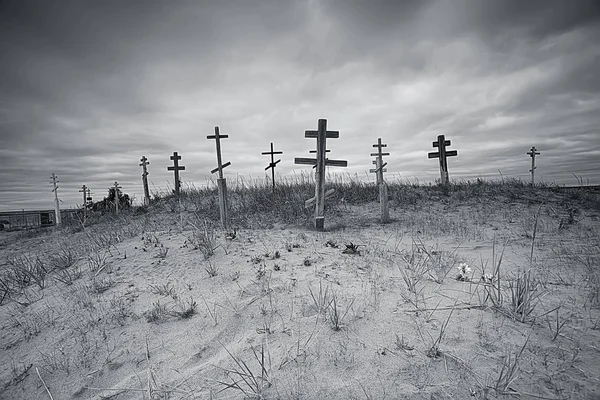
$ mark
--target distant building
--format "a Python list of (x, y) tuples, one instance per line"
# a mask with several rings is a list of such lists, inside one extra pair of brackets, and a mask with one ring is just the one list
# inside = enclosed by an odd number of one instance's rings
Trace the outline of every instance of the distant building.
[[(0, 230), (6, 230), (25, 229), (51, 226), (55, 225), (55, 214), (54, 210), (31, 210), (29, 211), (0, 211)], [(73, 215), (80, 210), (61, 210), (61, 217), (64, 219), (68, 215)]]

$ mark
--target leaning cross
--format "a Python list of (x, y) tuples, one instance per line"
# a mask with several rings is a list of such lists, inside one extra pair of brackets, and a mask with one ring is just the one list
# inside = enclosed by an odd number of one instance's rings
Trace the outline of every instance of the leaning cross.
[(325, 169), (326, 165), (332, 166), (347, 167), (347, 161), (341, 160), (332, 160), (326, 159), (326, 138), (339, 138), (339, 131), (327, 131), (327, 119), (319, 119), (318, 124), (318, 130), (309, 130), (305, 131), (305, 138), (317, 138), (316, 159), (306, 158), (295, 158), (295, 164), (312, 165), (316, 165), (316, 175), (315, 179), (316, 185), (314, 198), (309, 199), (305, 201), (305, 206), (309, 207), (315, 204), (315, 227), (319, 230), (324, 229), (324, 209), (325, 199), (333, 194), (333, 188), (326, 193), (324, 189), (325, 185)]
[(443, 185), (449, 185), (449, 177), (448, 170), (447, 157), (453, 156), (457, 156), (458, 154), (456, 150), (448, 151), (446, 150), (446, 146), (451, 146), (451, 140), (445, 140), (445, 135), (439, 135), (437, 141), (433, 142), (433, 147), (439, 148), (439, 152), (432, 152), (428, 153), (428, 158), (439, 158), (441, 181)]
[(226, 180), (223, 176), (223, 168), (224, 168), (232, 164), (229, 162), (222, 164), (221, 147), (220, 139), (228, 138), (228, 135), (220, 135), (219, 127), (215, 125), (215, 135), (207, 135), (207, 139), (215, 139), (216, 143), (217, 161), (217, 168), (211, 170), (211, 173), (219, 172), (219, 177), (217, 180), (218, 187), (219, 203), (221, 222), (223, 228), (227, 228), (229, 224), (228, 217), (227, 197), (226, 184)]
[(144, 204), (145, 206), (149, 205), (150, 201), (149, 191), (148, 186), (148, 182), (147, 177), (149, 173), (147, 171), (147, 166), (149, 162), (146, 156), (142, 156), (140, 166), (142, 166), (143, 170), (142, 178), (144, 191)]
[(178, 196), (180, 192), (180, 182), (179, 171), (185, 170), (185, 166), (180, 166), (179, 164), (179, 160), (181, 160), (181, 156), (177, 154), (179, 153), (175, 151), (171, 157), (170, 155), (170, 159), (174, 161), (174, 166), (170, 166), (166, 168), (170, 171), (174, 171), (175, 185), (175, 194)]
[(275, 191), (275, 170), (276, 164), (277, 164), (281, 161), (280, 159), (276, 161), (274, 159), (274, 155), (277, 154), (284, 154), (282, 153), (284, 152), (280, 151), (275, 152), (273, 147), (273, 143), (271, 141), (270, 146), (271, 149), (270, 152), (263, 152), (260, 154), (265, 155), (270, 155), (271, 157), (271, 162), (265, 169), (266, 172), (268, 169), (272, 169), (272, 188), (273, 194)]
[(384, 223), (388, 222), (389, 218), (389, 214), (387, 186), (384, 180), (383, 173), (388, 171), (384, 167), (388, 164), (383, 162), (383, 156), (387, 156), (391, 154), (382, 152), (382, 148), (387, 146), (387, 144), (382, 144), (381, 138), (378, 138), (378, 143), (372, 146), (378, 148), (377, 153), (371, 153), (371, 156), (375, 156), (377, 158), (372, 162), (376, 165), (376, 169), (370, 169), (370, 172), (376, 174), (376, 179), (379, 189), (379, 196), (381, 215), (381, 222)]
[(535, 156), (540, 154), (535, 147), (536, 146), (532, 146), (530, 152), (525, 153), (530, 156), (532, 160), (532, 166), (530, 171), (531, 173), (532, 183), (532, 187), (534, 184), (534, 171), (537, 167), (535, 165)]

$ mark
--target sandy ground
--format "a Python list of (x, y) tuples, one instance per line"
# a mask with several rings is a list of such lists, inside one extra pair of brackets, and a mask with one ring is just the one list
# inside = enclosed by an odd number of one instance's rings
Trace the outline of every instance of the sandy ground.
[[(128, 235), (125, 227), (95, 227), (69, 235), (58, 232), (18, 241), (4, 233), (0, 257), (3, 262), (16, 255), (40, 254), (43, 262), (51, 263), (52, 255), (70, 246), (80, 249), (77, 263), (67, 268), (70, 278), (55, 271), (46, 280), (43, 289), (32, 283), (21, 296), (5, 299), (0, 307), (0, 399), (129, 399), (213, 399), (246, 398), (300, 399), (431, 399), (503, 398), (510, 394), (524, 398), (565, 399), (600, 399), (600, 315), (597, 278), (600, 256), (600, 221), (598, 213), (582, 209), (570, 221), (564, 208), (521, 203), (494, 205), (471, 202), (457, 205), (434, 203), (426, 209), (392, 210), (393, 222), (383, 225), (376, 222), (377, 204), (341, 208), (328, 219), (325, 232), (275, 223), (268, 227), (238, 229), (233, 240), (226, 238), (228, 232), (217, 229), (213, 239), (214, 254), (206, 258), (202, 247), (203, 227), (186, 225), (182, 231), (177, 218), (146, 218), (141, 233)], [(531, 307), (525, 314), (514, 311), (510, 293), (518, 291), (516, 278), (529, 271)], [(99, 242), (98, 237), (114, 237), (110, 246)], [(357, 252), (345, 250), (351, 244), (358, 245)], [(495, 297), (499, 277), (501, 298)]]

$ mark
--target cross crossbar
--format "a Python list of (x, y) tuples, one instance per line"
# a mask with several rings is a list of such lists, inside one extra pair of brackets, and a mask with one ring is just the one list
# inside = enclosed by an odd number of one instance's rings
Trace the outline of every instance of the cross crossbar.
[[(445, 140), (444, 142), (444, 146), (449, 146), (451, 145), (451, 141), (449, 140)], [(439, 145), (438, 141), (434, 141), (433, 143), (433, 147), (439, 147)]]
[[(316, 159), (306, 158), (295, 158), (294, 161), (295, 164), (304, 165), (314, 165), (318, 164)], [(330, 166), (347, 167), (347, 161), (343, 160), (333, 160), (327, 159), (326, 158), (325, 163), (326, 166)]]
[(230, 165), (231, 165), (231, 162), (228, 162), (224, 164), (220, 167), (214, 168), (216, 169), (211, 170), (211, 174), (217, 172)]
[[(318, 138), (318, 130), (306, 130), (305, 133), (305, 138)], [(339, 131), (326, 131), (326, 138), (339, 138)]]
[[(305, 208), (309, 208), (310, 207), (316, 203), (316, 198), (314, 197), (311, 198), (305, 201)], [(335, 189), (333, 189), (333, 188), (326, 191), (324, 196), (326, 200), (327, 199), (331, 198), (334, 194), (335, 193)]]
[(391, 154), (389, 153), (372, 153), (369, 155), (374, 156), (388, 156)]
[[(428, 153), (428, 158), (439, 158), (440, 155), (439, 152), (430, 152), (432, 153)], [(456, 150), (451, 150), (453, 151), (446, 151), (445, 154), (448, 157), (453, 156), (457, 156), (458, 154)]]

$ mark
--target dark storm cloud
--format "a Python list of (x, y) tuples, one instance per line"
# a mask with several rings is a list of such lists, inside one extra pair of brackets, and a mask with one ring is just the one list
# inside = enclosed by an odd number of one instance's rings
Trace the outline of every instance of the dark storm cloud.
[(460, 155), (450, 161), (451, 177), (493, 176), (498, 173), (526, 178), (529, 165), (525, 152), (534, 144), (543, 152), (539, 162), (539, 175), (570, 182), (570, 173), (585, 173), (597, 179), (600, 114), (598, 1), (393, 1), (322, 0), (182, 1), (3, 1), (0, 6), (0, 158), (0, 183), (17, 190), (2, 193), (0, 208), (18, 208), (19, 194), (39, 192), (40, 204), (52, 204), (47, 181), (51, 171), (60, 175), (64, 204), (79, 203), (77, 190), (84, 182), (101, 196), (116, 179), (138, 198), (141, 192), (139, 158), (145, 154), (150, 160), (150, 178), (159, 190), (172, 182), (169, 155), (178, 150), (187, 169), (181, 174), (185, 184), (205, 184), (216, 164), (214, 141), (205, 140), (217, 124), (230, 138), (223, 141), (223, 159), (233, 164), (225, 170), (229, 177), (252, 175), (262, 179), (268, 158), (260, 155), (272, 143), (285, 152), (276, 172), (286, 175), (310, 169), (293, 165), (293, 156), (307, 156), (315, 141), (303, 138), (304, 129), (316, 129), (317, 118), (327, 118), (331, 129), (342, 131), (339, 139), (330, 141), (331, 157), (349, 160), (348, 173), (363, 176), (371, 165), (370, 148), (379, 136), (388, 144), (390, 172), (431, 181), (437, 177), (437, 162), (426, 157), (437, 134), (447, 134)]

